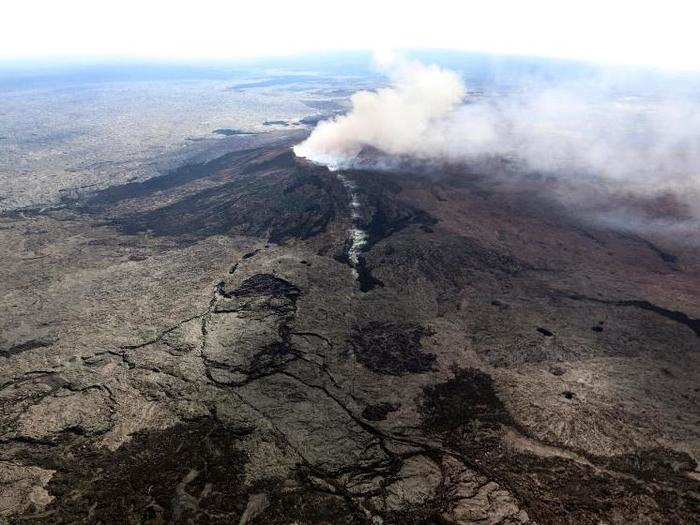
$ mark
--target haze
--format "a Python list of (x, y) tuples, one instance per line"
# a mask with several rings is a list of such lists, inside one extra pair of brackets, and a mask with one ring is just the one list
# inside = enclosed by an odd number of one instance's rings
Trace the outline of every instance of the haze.
[(160, 0), (149, 2), (94, 2), (83, 0), (48, 2), (34, 0), (5, 4), (0, 35), (0, 60), (10, 61), (30, 59), (104, 57), (179, 60), (211, 59), (218, 60), (341, 50), (389, 48), (447, 49), (574, 59), (603, 63), (642, 65), (671, 69), (700, 70), (695, 25), (698, 18), (698, 4), (676, 0), (661, 2), (558, 2), (543, 0), (528, 2), (497, 1), (486, 3), (434, 1), (428, 11), (418, 4), (377, 3), (364, 0), (343, 4), (311, 0), (289, 3), (229, 3), (207, 0), (195, 4)]

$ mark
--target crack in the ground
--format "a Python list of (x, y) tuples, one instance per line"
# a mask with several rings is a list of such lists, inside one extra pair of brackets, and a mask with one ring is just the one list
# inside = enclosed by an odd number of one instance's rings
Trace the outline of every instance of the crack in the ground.
[(578, 301), (584, 301), (617, 306), (634, 307), (651, 312), (686, 326), (694, 332), (696, 336), (700, 337), (700, 319), (693, 319), (683, 312), (664, 308), (644, 300), (613, 300), (603, 299), (572, 293), (563, 293), (564, 296), (570, 299)]
[(161, 332), (154, 338), (145, 342), (133, 345), (123, 345), (118, 348), (124, 350), (131, 350), (138, 349), (164, 341), (165, 336), (173, 332), (181, 327), (185, 324), (194, 320), (199, 319), (210, 312), (208, 311), (194, 315), (179, 322), (167, 329)]

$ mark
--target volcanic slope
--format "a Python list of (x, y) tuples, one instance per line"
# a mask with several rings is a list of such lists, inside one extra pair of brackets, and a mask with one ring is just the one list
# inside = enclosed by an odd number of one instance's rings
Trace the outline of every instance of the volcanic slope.
[[(700, 259), (696, 249), (669, 239), (619, 233), (578, 222), (531, 185), (518, 185), (456, 169), (430, 175), (360, 171), (334, 173), (294, 157), (288, 143), (236, 151), (203, 165), (187, 166), (148, 181), (113, 187), (52, 209), (25, 210), (0, 217), (2, 304), (0, 311), (0, 514), (14, 523), (525, 523), (690, 523), (698, 520), (700, 438), (697, 377), (700, 370)], [(356, 264), (349, 260), (353, 229), (367, 234)]]

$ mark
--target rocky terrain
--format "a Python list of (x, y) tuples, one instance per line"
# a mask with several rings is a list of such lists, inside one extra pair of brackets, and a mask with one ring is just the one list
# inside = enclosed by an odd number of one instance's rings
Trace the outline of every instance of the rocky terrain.
[[(10, 211), (0, 218), (2, 305), (0, 320), (0, 517), (9, 523), (458, 523), (694, 523), (700, 515), (700, 412), (698, 408), (700, 360), (700, 255), (696, 244), (614, 231), (575, 218), (540, 191), (547, 181), (524, 184), (452, 167), (428, 173), (353, 171), (334, 173), (296, 158), (290, 148), (301, 136), (293, 130), (278, 140), (233, 151), (208, 162), (181, 167), (160, 177), (111, 187), (63, 201), (59, 206)], [(365, 234), (354, 263), (352, 230)]]

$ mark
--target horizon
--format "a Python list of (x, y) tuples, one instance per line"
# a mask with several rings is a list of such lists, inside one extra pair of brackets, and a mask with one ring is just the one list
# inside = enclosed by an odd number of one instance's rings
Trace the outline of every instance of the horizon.
[(610, 5), (598, 0), (584, 4), (562, 6), (548, 0), (540, 0), (523, 5), (503, 0), (484, 6), (458, 6), (439, 0), (428, 13), (411, 6), (402, 7), (399, 23), (393, 6), (378, 5), (362, 0), (342, 13), (342, 25), (335, 9), (315, 0), (290, 5), (258, 6), (229, 6), (210, 0), (203, 2), (195, 12), (183, 2), (151, 2), (145, 5), (129, 0), (116, 7), (92, 4), (83, 0), (71, 0), (60, 5), (43, 5), (37, 1), (11, 5), (8, 10), (6, 27), (0, 36), (0, 63), (91, 61), (201, 62), (220, 63), (287, 58), (324, 53), (351, 53), (387, 49), (415, 49), (563, 60), (610, 66), (629, 66), (675, 71), (700, 71), (700, 58), (696, 57), (693, 20), (697, 19), (697, 8), (678, 0), (641, 6), (627, 0)]
[[(150, 80), (212, 78), (228, 79), (241, 75), (330, 75), (373, 76), (379, 78), (384, 76), (376, 61), (376, 51), (362, 49), (303, 53), (286, 56), (264, 56), (230, 59), (159, 58), (103, 56), (71, 56), (47, 58), (27, 58), (15, 60), (0, 59), (0, 81), (10, 82), (69, 77), (74, 80), (87, 80), (93, 75), (99, 80)], [(466, 77), (485, 75), (513, 82), (533, 81), (549, 81), (557, 83), (574, 80), (599, 81), (600, 85), (613, 86), (674, 86), (688, 89), (700, 82), (700, 71), (671, 70), (653, 66), (604, 64), (590, 61), (532, 55), (503, 54), (447, 49), (415, 49), (396, 50), (397, 54), (411, 60), (426, 62), (453, 69)], [(79, 79), (74, 75), (84, 75)]]

